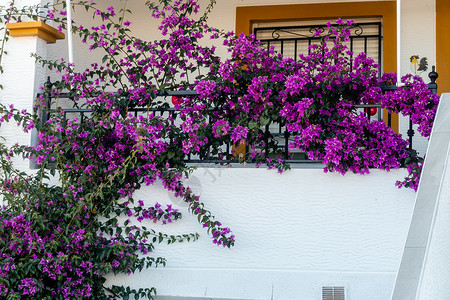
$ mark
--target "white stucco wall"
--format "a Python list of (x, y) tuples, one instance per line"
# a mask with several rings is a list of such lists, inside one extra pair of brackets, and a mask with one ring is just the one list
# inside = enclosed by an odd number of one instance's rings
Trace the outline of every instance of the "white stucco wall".
[[(430, 233), (426, 250), (424, 257), (417, 299), (424, 300), (434, 299), (438, 300), (448, 298), (448, 283), (450, 280), (450, 275), (448, 271), (450, 266), (450, 256), (447, 254), (450, 249), (450, 220), (449, 216), (450, 206), (450, 170), (449, 166), (450, 158), (450, 147), (445, 148), (445, 143), (441, 153), (444, 158), (443, 171), (434, 209), (434, 214), (431, 226), (428, 227)], [(450, 127), (447, 119), (439, 133), (444, 132), (448, 134)], [(447, 139), (444, 141), (450, 146)], [(449, 113), (448, 110), (446, 116), (448, 117)], [(448, 101), (448, 97), (443, 99)], [(438, 133), (437, 129), (435, 132)]]
[(441, 95), (441, 100), (438, 110), (422, 172), (422, 176), (416, 197), (412, 219), (393, 293), (392, 300), (414, 299), (427, 300), (446, 300), (448, 296), (448, 289), (450, 260), (448, 253), (450, 249), (449, 229), (450, 223), (449, 215), (450, 205), (449, 197), (450, 177), (449, 161), (450, 155), (450, 94), (446, 93)]
[(201, 199), (220, 221), (232, 229), (237, 238), (236, 244), (231, 250), (215, 246), (195, 217), (186, 212), (186, 206), (159, 185), (139, 190), (134, 196), (149, 205), (155, 201), (172, 204), (185, 213), (182, 220), (168, 226), (155, 228), (171, 234), (198, 232), (202, 235), (197, 242), (158, 246), (152, 255), (167, 257), (168, 263), (165, 268), (148, 270), (131, 276), (118, 276), (109, 280), (109, 284), (128, 284), (135, 288), (155, 286), (160, 296), (183, 296), (187, 297), (237, 299), (321, 299), (321, 287), (330, 285), (346, 286), (348, 299), (389, 299), (393, 286), (408, 228), (414, 201), (414, 192), (407, 190), (398, 190), (393, 184), (406, 173), (401, 169), (387, 173), (375, 170), (368, 176), (354, 175), (325, 174), (321, 169), (294, 169), (281, 175), (274, 171), (251, 168), (198, 168), (190, 181), (194, 190), (201, 195)]
[[(16, 108), (21, 110), (26, 109), (29, 113), (33, 112), (33, 105), (36, 95), (40, 90), (42, 83), (42, 78), (45, 78), (45, 70), (35, 63), (35, 59), (29, 56), (31, 52), (45, 57), (47, 48), (46, 42), (36, 37), (24, 37), (22, 38), (11, 38), (5, 48), (8, 54), (3, 56), (3, 62), (4, 73), (0, 75), (0, 81), (4, 89), (0, 91), (0, 102), (3, 104), (12, 105)], [(15, 121), (11, 120), (9, 123), (3, 122), (0, 127), (0, 136), (6, 139), (1, 141), (10, 146), (16, 143), (29, 145), (31, 141), (31, 132), (25, 134)], [(29, 161), (20, 159), (16, 161), (19, 168), (24, 169), (28, 169), (29, 165)]]

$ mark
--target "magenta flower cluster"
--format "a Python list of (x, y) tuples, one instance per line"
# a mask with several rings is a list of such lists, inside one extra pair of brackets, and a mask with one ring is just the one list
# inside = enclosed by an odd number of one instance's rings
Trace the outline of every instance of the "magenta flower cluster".
[[(186, 202), (190, 211), (210, 235), (213, 243), (225, 247), (234, 246), (235, 238), (230, 228), (222, 225), (183, 181), (192, 169), (185, 161), (188, 156), (221, 159), (230, 155), (223, 150), (231, 145), (231, 157), (242, 163), (252, 162), (282, 171), (290, 168), (276, 137), (265, 130), (271, 126), (283, 126), (291, 154), (302, 150), (309, 159), (323, 161), (326, 172), (367, 174), (373, 168), (386, 170), (407, 167), (411, 175), (400, 185), (417, 189), (422, 159), (408, 148), (408, 142), (384, 123), (367, 119), (354, 105), (379, 102), (384, 110), (409, 116), (424, 136), (430, 135), (438, 100), (418, 77), (403, 77), (404, 88), (384, 93), (379, 88), (380, 84), (394, 84), (392, 74), (383, 75), (379, 81), (376, 63), (364, 54), (354, 56), (344, 43), (349, 40), (352, 21), (337, 20), (338, 27), (328, 26), (316, 34), (323, 37), (321, 43), (310, 46), (309, 53), (300, 55), (297, 60), (285, 58), (275, 52), (273, 47), (266, 49), (252, 36), (236, 35), (207, 26), (207, 15), (195, 16), (201, 7), (196, 0), (160, 0), (149, 5), (152, 16), (161, 21), (159, 29), (164, 39), (149, 42), (133, 37), (125, 13), (111, 7), (103, 11), (87, 1), (80, 4), (100, 22), (95, 27), (78, 24), (72, 28), (91, 51), (105, 50), (102, 62), (93, 62), (90, 68), (78, 73), (64, 63), (41, 60), (43, 64), (62, 73), (62, 80), (41, 96), (37, 110), (42, 109), (48, 97), (57, 98), (66, 88), (73, 99), (73, 105), (86, 109), (82, 118), (66, 118), (63, 109), (54, 110), (45, 123), (39, 115), (19, 111), (11, 107), (2, 107), (0, 122), (16, 122), (25, 130), (38, 130), (39, 144), (32, 146), (1, 147), (2, 193), (8, 206), (0, 211), (0, 296), (73, 299), (95, 297), (99, 299), (120, 298), (134, 294), (139, 298), (154, 293), (153, 289), (132, 291), (123, 287), (104, 287), (106, 273), (131, 273), (156, 265), (165, 265), (165, 260), (152, 255), (155, 244), (163, 242), (171, 243), (197, 239), (199, 234), (166, 235), (149, 228), (154, 223), (169, 224), (181, 218), (181, 212), (169, 205), (164, 207), (158, 203), (148, 206), (132, 197), (137, 189), (160, 181), (165, 189)], [(41, 169), (29, 176), (13, 168), (13, 156), (20, 156), (34, 160)], [(170, 107), (170, 102), (159, 97), (168, 90), (189, 91), (198, 95), (181, 97), (165, 115), (151, 109)], [(57, 3), (45, 11), (45, 16), (65, 26), (66, 14), (59, 12)], [(215, 46), (207, 46), (205, 39), (218, 40), (230, 52), (227, 58), (217, 56)], [(46, 179), (58, 173), (59, 186), (48, 185)], [(135, 114), (130, 111), (137, 107), (144, 108)], [(214, 6), (215, 0), (211, 0), (207, 12)]]

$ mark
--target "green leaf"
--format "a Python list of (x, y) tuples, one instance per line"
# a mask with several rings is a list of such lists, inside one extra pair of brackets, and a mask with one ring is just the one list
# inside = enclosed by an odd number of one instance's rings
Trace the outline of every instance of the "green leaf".
[(257, 127), (258, 127), (258, 123), (257, 122), (252, 120), (253, 121), (250, 121), (248, 125), (249, 127), (249, 129), (253, 129)]
[(262, 126), (267, 126), (265, 125), (269, 124), (270, 120), (270, 118), (263, 116), (262, 118), (261, 116), (260, 123)]

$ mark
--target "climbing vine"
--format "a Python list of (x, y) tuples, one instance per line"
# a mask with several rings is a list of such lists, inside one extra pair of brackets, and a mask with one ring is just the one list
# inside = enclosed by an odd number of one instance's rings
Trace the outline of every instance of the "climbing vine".
[[(100, 25), (74, 24), (72, 30), (91, 51), (104, 51), (104, 57), (82, 72), (77, 72), (65, 62), (48, 60), (36, 56), (37, 62), (61, 73), (61, 79), (45, 89), (38, 99), (35, 112), (20, 111), (12, 106), (2, 105), (0, 122), (16, 122), (26, 131), (34, 130), (40, 139), (37, 145), (1, 145), (2, 194), (5, 205), (0, 211), (0, 296), (10, 299), (80, 299), (86, 297), (94, 299), (141, 297), (155, 295), (155, 288), (135, 290), (125, 287), (104, 285), (108, 273), (131, 273), (166, 263), (165, 259), (151, 255), (157, 244), (196, 240), (199, 234), (167, 235), (150, 229), (153, 223), (171, 224), (181, 218), (182, 213), (169, 205), (149, 205), (133, 196), (136, 190), (161, 181), (165, 189), (183, 199), (217, 246), (232, 247), (236, 239), (229, 228), (221, 224), (183, 181), (194, 168), (185, 162), (189, 156), (223, 158), (227, 156), (226, 145), (242, 146), (246, 151), (232, 152), (232, 159), (241, 163), (265, 164), (282, 172), (289, 169), (289, 157), (284, 157), (274, 136), (268, 136), (264, 127), (281, 123), (287, 130), (290, 149), (303, 151), (309, 159), (323, 161), (326, 171), (344, 173), (349, 171), (364, 174), (375, 168), (386, 170), (407, 167), (411, 174), (401, 185), (417, 189), (422, 160), (401, 136), (382, 122), (369, 120), (355, 105), (373, 102), (392, 112), (410, 115), (422, 135), (429, 136), (438, 101), (419, 77), (403, 76), (404, 88), (388, 92), (381, 92), (380, 84), (392, 84), (393, 74), (385, 74), (379, 80), (377, 64), (363, 53), (354, 57), (346, 46), (354, 22), (338, 20), (336, 27), (329, 24), (320, 32), (321, 43), (310, 46), (310, 52), (295, 60), (282, 57), (271, 48), (263, 48), (254, 36), (235, 35), (209, 26), (206, 21), (216, 1), (211, 1), (201, 16), (196, 15), (202, 9), (195, 0), (161, 0), (147, 3), (150, 15), (160, 21), (161, 39), (150, 42), (135, 38), (132, 34), (126, 6), (101, 10), (91, 1), (74, 2), (74, 9), (81, 8), (92, 15)], [(28, 17), (52, 20), (62, 31), (66, 26), (66, 8), (63, 0), (51, 5), (19, 9), (13, 6), (2, 9), (2, 22)], [(68, 93), (73, 106), (86, 110), (83, 119), (67, 119), (61, 107), (48, 112), (47, 99), (57, 99), (62, 93)], [(35, 173), (16, 170), (12, 158), (17, 156), (34, 161), (39, 167)], [(205, 46), (210, 39), (220, 42), (229, 51), (229, 58), (219, 57), (214, 46)], [(184, 91), (172, 107), (164, 98), (168, 91)], [(153, 110), (173, 108), (170, 114), (159, 115)], [(137, 108), (142, 108), (138, 114), (130, 113)]]

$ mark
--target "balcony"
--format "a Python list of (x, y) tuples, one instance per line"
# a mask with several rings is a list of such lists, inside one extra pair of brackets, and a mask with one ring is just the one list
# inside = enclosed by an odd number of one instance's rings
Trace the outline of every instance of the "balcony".
[[(214, 121), (231, 117), (230, 106), (213, 102), (207, 109), (193, 112), (205, 120), (207, 131), (224, 135), (209, 139), (202, 144), (182, 145), (189, 139), (187, 130), (184, 141), (174, 134), (175, 129), (182, 131), (182, 125), (188, 118), (182, 115), (183, 105), (176, 106), (171, 102), (173, 96), (180, 97), (180, 101), (200, 103), (202, 95), (191, 85), (192, 91), (170, 91), (152, 86), (145, 91), (157, 104), (138, 105), (127, 101), (134, 89), (121, 89), (117, 86), (104, 90), (98, 89), (86, 96), (83, 85), (72, 86), (68, 79), (65, 86), (73, 89), (66, 94), (58, 88), (51, 90), (51, 81), (37, 98), (45, 103), (38, 115), (43, 122), (40, 142), (45, 141), (45, 129), (52, 133), (58, 127), (63, 138), (81, 128), (74, 141), (86, 134), (88, 126), (99, 128), (105, 124), (116, 118), (160, 118), (170, 129), (159, 140), (171, 150), (163, 153), (148, 151), (149, 161), (166, 162), (168, 167), (157, 169), (162, 172), (188, 167), (193, 173), (180, 179), (224, 225), (230, 227), (237, 240), (233, 248), (227, 249), (213, 245), (214, 237), (202, 225), (204, 214), (198, 213), (204, 206), (193, 207), (179, 196), (179, 190), (168, 188), (165, 180), (139, 182), (132, 195), (146, 209), (158, 202), (163, 205), (167, 204), (183, 213), (183, 219), (166, 226), (146, 221), (148, 226), (169, 236), (200, 232), (200, 238), (194, 243), (159, 244), (149, 257), (167, 257), (166, 268), (150, 269), (130, 275), (109, 275), (107, 285), (127, 284), (134, 288), (156, 286), (160, 299), (302, 299), (320, 299), (331, 293), (353, 299), (389, 299), (394, 286), (414, 206), (415, 193), (409, 189), (398, 189), (394, 183), (408, 175), (408, 169), (400, 168), (386, 172), (369, 167), (370, 174), (362, 175), (349, 172), (344, 176), (338, 173), (324, 172), (324, 167), (334, 162), (308, 158), (304, 151), (288, 146), (299, 140), (300, 134), (278, 115), (234, 125), (246, 127), (255, 134), (248, 138), (231, 139), (231, 133), (219, 125), (212, 131)], [(28, 72), (7, 73), (8, 92), (16, 90), (18, 107), (30, 109), (36, 90), (23, 88), (43, 81), (45, 77), (62, 78), (54, 71), (43, 71), (27, 58), (35, 45), (39, 56), (50, 59), (61, 56), (62, 50), (34, 40), (35, 44), (14, 40), (13, 49), (23, 48), (26, 55), (9, 56), (12, 62), (26, 64)], [(366, 103), (352, 103), (348, 111), (355, 115), (365, 114), (367, 119), (392, 125), (388, 109), (377, 103)], [(409, 141), (409, 152), (418, 145), (422, 155), (428, 140), (417, 140), (418, 127), (405, 118), (398, 131)], [(126, 99), (113, 110), (99, 105), (100, 111), (95, 122), (92, 117), (96, 113), (91, 107), (82, 105), (98, 98), (102, 92), (110, 99)], [(1, 125), (8, 143), (28, 143), (31, 137), (36, 146), (38, 134), (18, 134), (14, 126)], [(225, 23), (226, 28), (235, 27), (221, 18), (221, 12), (230, 20), (234, 20), (236, 4), (218, 3), (222, 10), (214, 13), (213, 23)], [(246, 79), (232, 93), (221, 91), (214, 95), (222, 100), (236, 102), (251, 81)], [(89, 57), (100, 63), (103, 57), (96, 52), (78, 51), (74, 70), (79, 71)], [(119, 175), (107, 173), (110, 166), (105, 163), (103, 182), (120, 177), (123, 182), (137, 174), (136, 169)], [(76, 155), (90, 145), (74, 146), (76, 150), (65, 149), (61, 143), (49, 143), (48, 152), (57, 149)], [(128, 197), (122, 188), (115, 193), (96, 195), (97, 199)], [(85, 157), (72, 160), (68, 173), (84, 165)], [(270, 168), (281, 168), (283, 174), (265, 170), (265, 163), (255, 168), (256, 163), (274, 161)], [(47, 165), (49, 172), (65, 166), (62, 159)], [(138, 152), (146, 143), (137, 142), (136, 147), (118, 151)], [(396, 86), (381, 86), (380, 94), (392, 93)], [(432, 74), (428, 88), (436, 92), (436, 75)], [(386, 29), (393, 19), (387, 18), (376, 26)], [(134, 157), (110, 167), (127, 167)], [(20, 161), (24, 170), (29, 171), (28, 161)], [(109, 157), (97, 156), (97, 162), (104, 163)], [(127, 218), (121, 211), (118, 222), (126, 222)], [(248, 65), (244, 64), (236, 71), (244, 73)], [(250, 110), (244, 118), (256, 115), (256, 110)], [(382, 36), (379, 31), (376, 35), (377, 43), (381, 43)], [(350, 92), (361, 93), (365, 89), (358, 87)], [(383, 45), (389, 45), (388, 36), (384, 35)], [(364, 36), (362, 44), (375, 37)], [(379, 63), (382, 59), (380, 49), (376, 54)], [(85, 175), (83, 169), (78, 170), (79, 178)], [(132, 29), (144, 35), (147, 30)], [(90, 210), (94, 215), (103, 210)], [(233, 88), (238, 84), (230, 83), (228, 88)], [(430, 15), (430, 10), (424, 10), (424, 15)], [(305, 43), (314, 44), (308, 37)], [(129, 122), (131, 133), (135, 127)], [(390, 1), (381, 1), (389, 7)], [(114, 147), (114, 138), (108, 146)], [(280, 41), (279, 46), (288, 48)], [(86, 180), (87, 185), (96, 183)], [(81, 19), (88, 17), (80, 13)], [(257, 145), (253, 139), (259, 138)]]

